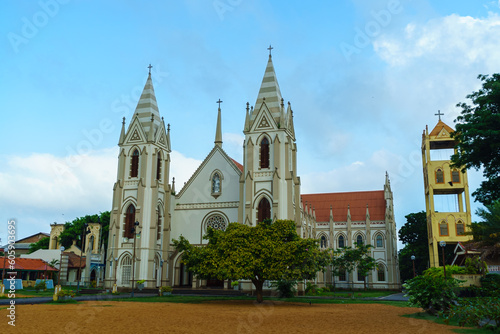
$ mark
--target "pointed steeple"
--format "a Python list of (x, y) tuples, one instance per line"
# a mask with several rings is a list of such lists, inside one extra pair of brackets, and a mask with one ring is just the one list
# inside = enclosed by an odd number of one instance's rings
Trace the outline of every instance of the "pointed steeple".
[(259, 92), (255, 105), (255, 110), (259, 111), (264, 101), (276, 120), (279, 121), (280, 113), (280, 105), (282, 97), (277, 78), (275, 72), (272, 60), (271, 54), (269, 54), (269, 58)]
[(138, 114), (138, 118), (142, 125), (145, 132), (148, 133), (150, 129), (151, 125), (151, 115), (153, 114), (153, 119), (154, 132), (160, 126), (161, 122), (159, 111), (156, 99), (151, 76), (151, 72), (149, 72), (147, 80), (142, 93), (135, 110), (135, 114)]
[(216, 131), (215, 140), (214, 142), (216, 146), (222, 147), (222, 141), (221, 122), (221, 112), (220, 103), (224, 102), (219, 99), (217, 102), (219, 104), (217, 120)]
[(119, 145), (123, 144), (123, 143), (125, 139), (125, 117), (123, 117), (122, 126), (122, 127), (119, 140)]

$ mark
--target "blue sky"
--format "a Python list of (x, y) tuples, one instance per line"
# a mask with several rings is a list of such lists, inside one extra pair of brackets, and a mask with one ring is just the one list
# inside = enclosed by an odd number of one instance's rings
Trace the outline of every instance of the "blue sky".
[[(7, 219), (18, 219), (18, 238), (42, 231), (49, 232), (49, 223), (69, 221), (77, 217), (111, 209), (112, 185), (116, 178), (117, 145), (122, 117), (130, 119), (147, 76), (147, 64), (153, 64), (153, 77), (160, 113), (171, 126), (172, 154), (172, 175), (181, 184), (186, 181), (213, 146), (218, 99), (222, 98), (222, 117), (224, 148), (235, 160), (241, 161), (245, 104), (254, 105), (266, 65), (269, 43), (273, 46), (273, 59), (283, 97), (292, 104), (298, 147), (298, 174), (302, 178), (302, 193), (371, 190), (382, 189), (385, 171), (389, 172), (394, 192), (398, 227), (405, 223), (404, 215), (425, 209), (420, 152), (421, 134), (426, 125), (435, 126), (437, 109), (444, 112), (443, 120), (451, 126), (459, 111), (455, 105), (481, 86), (476, 75), (497, 73), (500, 65), (500, 10), (498, 1), (339, 0), (330, 2), (221, 0), (209, 1), (89, 1), (65, 0), (3, 1), (0, 13), (0, 111), (0, 220), (0, 238), (5, 242)], [(469, 176), (471, 193), (481, 181), (481, 173), (470, 171)]]

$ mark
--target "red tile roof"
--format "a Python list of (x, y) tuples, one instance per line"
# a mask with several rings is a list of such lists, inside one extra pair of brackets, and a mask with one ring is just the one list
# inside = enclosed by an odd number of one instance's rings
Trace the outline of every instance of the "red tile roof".
[(330, 215), (330, 206), (332, 206), (333, 214), (333, 221), (340, 222), (347, 221), (347, 210), (349, 205), (352, 221), (365, 221), (366, 217), (366, 208), (368, 204), (368, 208), (371, 221), (379, 221), (385, 219), (385, 213), (386, 203), (383, 190), (379, 191), (368, 191), (354, 192), (334, 193), (312, 194), (305, 194), (301, 195), (303, 205), (311, 206), (315, 209), (317, 222), (328, 222)]
[(68, 256), (68, 267), (71, 268), (85, 268), (86, 264), (86, 257), (81, 257), (73, 252), (64, 252), (63, 254)]
[(235, 160), (231, 158), (231, 159), (242, 173), (243, 173), (244, 169), (242, 164), (239, 163)]
[[(52, 267), (46, 262), (40, 259), (20, 258), (15, 258), (14, 270), (21, 270), (44, 271), (59, 271)], [(6, 270), (13, 269), (10, 266), (9, 259), (5, 259), (5, 264)], [(0, 269), (3, 269), (4, 265), (4, 259), (0, 259)]]

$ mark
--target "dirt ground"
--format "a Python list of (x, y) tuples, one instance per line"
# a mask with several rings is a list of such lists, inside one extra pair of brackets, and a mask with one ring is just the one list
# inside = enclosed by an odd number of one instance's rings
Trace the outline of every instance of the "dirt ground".
[(273, 302), (267, 301), (260, 305), (250, 301), (221, 301), (198, 304), (124, 302), (111, 301), (101, 301), (76, 304), (46, 305), (20, 305), (16, 307), (16, 328), (7, 325), (7, 309), (0, 309), (0, 333), (169, 333), (371, 333), (450, 333), (453, 327), (436, 324), (425, 320), (418, 320), (399, 316), (417, 312), (416, 308), (406, 308), (377, 304), (312, 304)]

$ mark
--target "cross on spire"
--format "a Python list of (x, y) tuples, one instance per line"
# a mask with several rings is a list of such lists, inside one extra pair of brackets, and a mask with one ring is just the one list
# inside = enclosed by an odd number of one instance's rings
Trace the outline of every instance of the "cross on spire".
[(220, 105), (223, 101), (220, 100), (220, 97), (218, 101), (215, 102), (219, 104), (219, 107), (218, 107), (220, 110)]
[(269, 56), (271, 56), (271, 52), (273, 48), (271, 45), (267, 48), (269, 51)]
[(151, 68), (153, 67), (150, 63), (148, 67), (149, 71), (149, 74), (151, 74)]
[(444, 114), (440, 112), (440, 111), (439, 109), (437, 114), (434, 114), (439, 117), (439, 122), (441, 120), (441, 116), (444, 115)]

